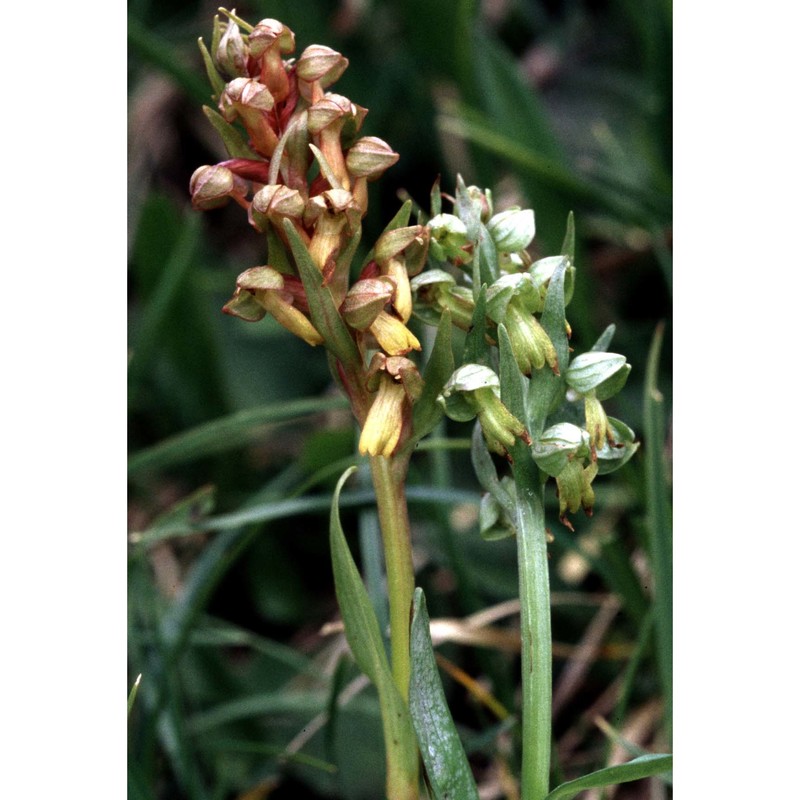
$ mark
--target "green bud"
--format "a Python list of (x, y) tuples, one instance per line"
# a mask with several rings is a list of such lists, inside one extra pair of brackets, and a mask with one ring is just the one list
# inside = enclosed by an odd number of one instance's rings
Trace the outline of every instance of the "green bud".
[(456, 421), (468, 421), (477, 415), (485, 439), (490, 450), (509, 459), (509, 450), (518, 438), (528, 444), (532, 443), (525, 427), (506, 407), (500, 400), (499, 377), (490, 369), (482, 365), (474, 364), (466, 364), (455, 371), (437, 399), (447, 415)]
[(556, 477), (557, 491), (559, 502), (560, 521), (570, 529), (575, 530), (565, 515), (569, 513), (576, 513), (581, 506), (589, 517), (592, 512), (595, 498), (591, 483), (598, 472), (597, 465), (593, 463), (584, 468), (580, 461), (574, 460), (569, 462), (561, 473)]
[(564, 469), (569, 461), (576, 460), (581, 461), (590, 454), (589, 437), (586, 431), (571, 423), (564, 422), (556, 424), (545, 430), (539, 439), (533, 442), (531, 449), (533, 459), (542, 471), (553, 477), (557, 477)]
[(608, 419), (600, 401), (592, 391), (584, 396), (584, 406), (586, 422), (586, 429), (589, 435), (591, 448), (595, 451), (603, 446), (609, 438), (609, 430)]
[(603, 400), (615, 392), (608, 393), (610, 389), (619, 390), (627, 379), (630, 367), (626, 362), (625, 356), (612, 353), (590, 351), (574, 358), (566, 371), (565, 378), (568, 385), (578, 393), (584, 395), (603, 387)]
[(216, 53), (216, 63), (222, 70), (230, 76), (247, 77), (247, 48), (242, 37), (238, 24), (230, 20), (224, 33), (220, 40)]
[(540, 295), (543, 304), (550, 281), (556, 269), (562, 262), (566, 262), (564, 290), (565, 296), (565, 306), (569, 303), (574, 293), (574, 282), (575, 269), (570, 263), (566, 256), (560, 255), (539, 259), (531, 265), (528, 271)]
[(466, 193), (473, 205), (479, 212), (480, 221), (486, 223), (491, 217), (493, 213), (493, 203), (491, 190), (487, 189), (483, 191), (477, 186), (472, 185), (466, 188)]
[(534, 213), (532, 209), (522, 209), (514, 207), (493, 216), (487, 223), (487, 228), (496, 246), (498, 251), (511, 253), (523, 250), (529, 246), (535, 234), (535, 226)]
[(531, 278), (527, 273), (515, 273), (502, 276), (490, 286), (487, 292), (487, 315), (497, 324), (503, 323), (506, 327), (515, 359), (521, 371), (528, 376), (535, 369), (542, 369), (546, 363), (556, 375), (560, 374), (557, 355), (554, 344), (547, 333), (532, 312), (538, 309), (540, 298)]
[(434, 257), (440, 261), (452, 260), (461, 263), (469, 263), (472, 259), (472, 255), (463, 249), (469, 242), (466, 225), (457, 217), (451, 214), (444, 213), (435, 216), (428, 222), (427, 227), (430, 232), (430, 250)]

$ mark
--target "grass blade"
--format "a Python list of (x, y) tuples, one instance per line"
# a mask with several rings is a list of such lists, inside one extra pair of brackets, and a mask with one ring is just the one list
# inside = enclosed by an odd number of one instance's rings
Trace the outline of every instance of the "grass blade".
[(597, 788), (633, 781), (670, 771), (673, 759), (672, 755), (658, 754), (649, 754), (632, 760), (624, 764), (607, 767), (582, 777), (562, 784), (547, 795), (545, 800), (570, 800), (586, 789)]

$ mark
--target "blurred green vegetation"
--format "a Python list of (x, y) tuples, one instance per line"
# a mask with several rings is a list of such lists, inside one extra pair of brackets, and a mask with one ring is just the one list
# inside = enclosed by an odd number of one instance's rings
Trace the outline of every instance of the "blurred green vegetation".
[[(209, 37), (215, 5), (132, 0), (129, 4), (129, 443), (130, 447), (129, 686), (142, 674), (129, 722), (129, 797), (134, 798), (373, 798), (381, 795), (384, 765), (377, 700), (347, 655), (340, 632), (322, 628), (337, 619), (327, 535), (327, 512), (334, 481), (355, 458), (355, 432), (346, 405), (332, 386), (324, 353), (291, 336), (270, 319), (252, 325), (220, 314), (240, 271), (263, 262), (262, 242), (236, 206), (201, 214), (190, 210), (187, 182), (195, 168), (226, 157), (200, 108), (210, 94), (195, 40)], [(281, 1), (236, 6), (245, 19), (278, 18), (296, 32), (299, 53), (312, 42), (332, 45), (351, 60), (336, 89), (370, 110), (362, 132), (385, 138), (402, 158), (373, 188), (363, 241), (367, 248), (407, 195), (424, 206), (438, 175), (444, 192), (453, 191), (456, 175), (493, 190), (497, 210), (515, 202), (535, 208), (537, 255), (558, 253), (570, 209), (576, 213), (578, 285), (569, 311), (575, 352), (585, 350), (610, 322), (618, 326), (611, 349), (626, 354), (634, 373), (609, 412), (634, 426), (644, 447), (621, 472), (598, 480), (595, 517), (577, 520), (572, 534), (551, 517), (556, 773), (568, 779), (607, 763), (620, 747), (593, 721), (600, 716), (624, 738), (631, 753), (669, 748), (671, 692), (670, 454), (671, 364), (671, 4), (660, 0), (447, 2), (443, 0)], [(477, 532), (479, 492), (468, 456), (469, 427), (446, 423), (412, 461), (409, 492), (418, 582), (425, 590), (432, 619), (461, 619), (517, 597), (515, 543), (482, 541)], [(443, 676), (449, 700), (479, 782), (505, 797), (503, 775), (518, 772), (518, 655), (508, 646), (519, 618), (510, 613), (491, 624), (501, 635), (478, 646), (450, 641), (437, 652), (487, 688), (511, 715), (501, 720), (451, 677)], [(342, 496), (342, 523), (352, 538), (381, 620), (381, 557), (367, 482)], [(666, 797), (669, 789), (657, 783), (619, 787), (617, 798)], [(665, 324), (660, 349), (652, 347), (658, 323)]]

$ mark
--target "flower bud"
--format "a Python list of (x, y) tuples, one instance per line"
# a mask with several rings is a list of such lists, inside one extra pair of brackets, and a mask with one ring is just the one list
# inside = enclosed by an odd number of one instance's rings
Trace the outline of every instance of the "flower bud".
[(592, 463), (585, 467), (577, 459), (569, 462), (556, 478), (557, 491), (559, 502), (560, 521), (570, 529), (575, 530), (565, 515), (569, 513), (576, 513), (582, 506), (587, 516), (591, 516), (595, 498), (593, 489), (591, 484), (598, 471), (597, 465)]
[(232, 80), (227, 84), (222, 96), (220, 104), (223, 115), (227, 121), (231, 122), (246, 109), (267, 112), (272, 110), (274, 106), (274, 99), (268, 88), (255, 79), (242, 77)]
[(356, 330), (363, 331), (369, 328), (386, 305), (391, 299), (395, 291), (394, 282), (386, 276), (376, 278), (358, 280), (348, 291), (341, 308), (341, 312), (348, 325)]
[(599, 400), (606, 399), (617, 393), (624, 385), (632, 367), (626, 363), (625, 356), (612, 353), (590, 351), (574, 358), (566, 371), (565, 378), (568, 385), (577, 392), (583, 395), (594, 392)]
[(477, 186), (472, 185), (466, 188), (467, 195), (470, 199), (474, 207), (478, 209), (481, 222), (485, 223), (493, 216), (493, 203), (491, 190), (487, 189), (483, 191)]
[(346, 156), (346, 165), (348, 170), (353, 177), (362, 177), (372, 180), (379, 178), (386, 170), (397, 162), (399, 158), (399, 154), (393, 151), (385, 141), (373, 136), (359, 138), (349, 149)]
[(291, 292), (287, 291), (286, 278), (276, 270), (268, 266), (253, 267), (240, 274), (237, 280), (237, 291), (222, 311), (250, 321), (262, 318), (251, 314), (252, 303), (242, 297), (248, 293), (265, 311), (269, 313), (285, 328), (313, 346), (323, 343), (323, 338), (308, 319), (294, 304), (294, 299)]
[(514, 357), (521, 371), (528, 376), (535, 369), (542, 369), (546, 363), (556, 375), (560, 374), (557, 355), (554, 344), (533, 313), (539, 302), (539, 297), (528, 273), (515, 273), (502, 276), (490, 286), (487, 292), (487, 314), (491, 320), (498, 324), (503, 323), (507, 329)]
[(430, 232), (430, 252), (439, 261), (451, 260), (459, 264), (469, 263), (472, 259), (472, 254), (464, 249), (469, 243), (466, 225), (455, 215), (443, 213), (435, 216), (428, 222), (427, 227)]
[(285, 54), (293, 52), (295, 48), (295, 35), (289, 27), (274, 19), (269, 18), (259, 21), (248, 37), (251, 57), (258, 59), (268, 50), (272, 49), (277, 45), (278, 52)]
[(400, 319), (385, 311), (380, 311), (373, 323), (369, 326), (369, 331), (373, 334), (379, 345), (388, 355), (397, 356), (404, 355), (412, 350), (421, 350), (421, 346), (418, 340)]
[(564, 284), (565, 306), (569, 303), (574, 293), (574, 282), (575, 268), (571, 265), (567, 256), (561, 255), (542, 258), (533, 263), (528, 270), (534, 284), (538, 290), (543, 304), (551, 278), (557, 268), (566, 261)]
[(247, 183), (225, 167), (220, 165), (210, 166), (206, 165), (198, 168), (191, 176), (189, 189), (192, 197), (192, 205), (195, 209), (202, 210), (214, 209), (227, 203), (230, 197), (235, 196), (243, 197), (247, 192)]
[(477, 416), (485, 439), (490, 450), (510, 459), (509, 450), (518, 438), (527, 444), (532, 442), (525, 427), (506, 407), (500, 400), (499, 378), (490, 368), (476, 364), (467, 364), (456, 370), (448, 381), (437, 399), (444, 409), (449, 418), (459, 421), (467, 421)]
[(498, 251), (511, 253), (520, 251), (529, 246), (535, 234), (535, 228), (534, 213), (532, 209), (522, 209), (514, 207), (493, 216), (487, 224), (487, 229), (492, 237)]
[[(417, 296), (420, 302), (414, 310), (423, 321), (436, 326), (445, 309), (450, 311), (453, 324), (460, 329), (467, 331), (471, 328), (475, 304), (472, 291), (466, 287), (458, 286), (450, 274), (438, 269), (431, 269), (420, 273), (411, 280), (411, 289)], [(435, 312), (433, 316), (425, 313), (431, 310)]]
[(252, 223), (256, 229), (262, 232), (267, 229), (269, 220), (279, 224), (280, 219), (288, 217), (294, 219), (302, 218), (305, 208), (305, 202), (299, 191), (290, 188), (282, 184), (273, 184), (262, 187), (253, 197), (250, 210)]
[(387, 457), (393, 455), (402, 439), (410, 427), (412, 405), (422, 392), (423, 382), (415, 365), (408, 359), (401, 357), (388, 357), (382, 353), (375, 353), (368, 371), (368, 388), (377, 393), (368, 412), (359, 442), (359, 452), (363, 455), (381, 455)]
[(265, 19), (260, 21), (249, 35), (248, 40), (251, 57), (261, 64), (259, 79), (270, 91), (276, 102), (281, 102), (288, 97), (290, 89), (290, 81), (280, 54), (293, 52), (295, 46), (294, 35), (292, 31), (277, 20), (271, 19)]
[(216, 63), (228, 76), (247, 76), (247, 59), (248, 55), (246, 46), (240, 32), (238, 24), (230, 20), (224, 33), (220, 40), (216, 55)]
[(220, 98), (219, 107), (224, 118), (229, 122), (235, 121), (237, 117), (241, 119), (251, 139), (253, 146), (260, 154), (271, 157), (278, 142), (278, 138), (267, 117), (267, 113), (274, 109), (275, 101), (273, 96), (265, 85), (254, 79), (241, 77), (235, 79), (227, 84)]
[(555, 424), (543, 432), (540, 438), (532, 443), (531, 450), (532, 456), (538, 467), (552, 477), (557, 477), (571, 460), (575, 459), (582, 460), (590, 455), (589, 437), (586, 431), (571, 423), (564, 422)]
[(296, 64), (296, 73), (299, 80), (300, 93), (309, 103), (313, 103), (323, 96), (323, 90), (336, 82), (348, 66), (349, 62), (344, 56), (331, 48), (323, 45), (310, 45), (303, 52)]

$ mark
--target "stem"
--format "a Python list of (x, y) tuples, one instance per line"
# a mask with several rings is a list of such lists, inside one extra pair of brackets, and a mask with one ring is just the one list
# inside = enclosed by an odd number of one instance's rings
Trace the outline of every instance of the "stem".
[(536, 489), (530, 475), (521, 476), (517, 473), (530, 471), (528, 465), (515, 465), (514, 472), (517, 488), (517, 533), (519, 584), (521, 609), (522, 673), (522, 800), (542, 800), (548, 794), (551, 748), (552, 659), (549, 580), (543, 498), (543, 485)]
[(387, 584), (389, 603), (391, 658), (392, 673), (396, 685), (404, 701), (408, 703), (410, 672), (410, 624), (414, 585), (414, 577), (411, 553), (410, 529), (405, 492), (405, 480), (408, 464), (407, 458), (391, 459), (381, 456), (372, 456), (370, 460), (372, 478), (376, 496), (386, 564)]

